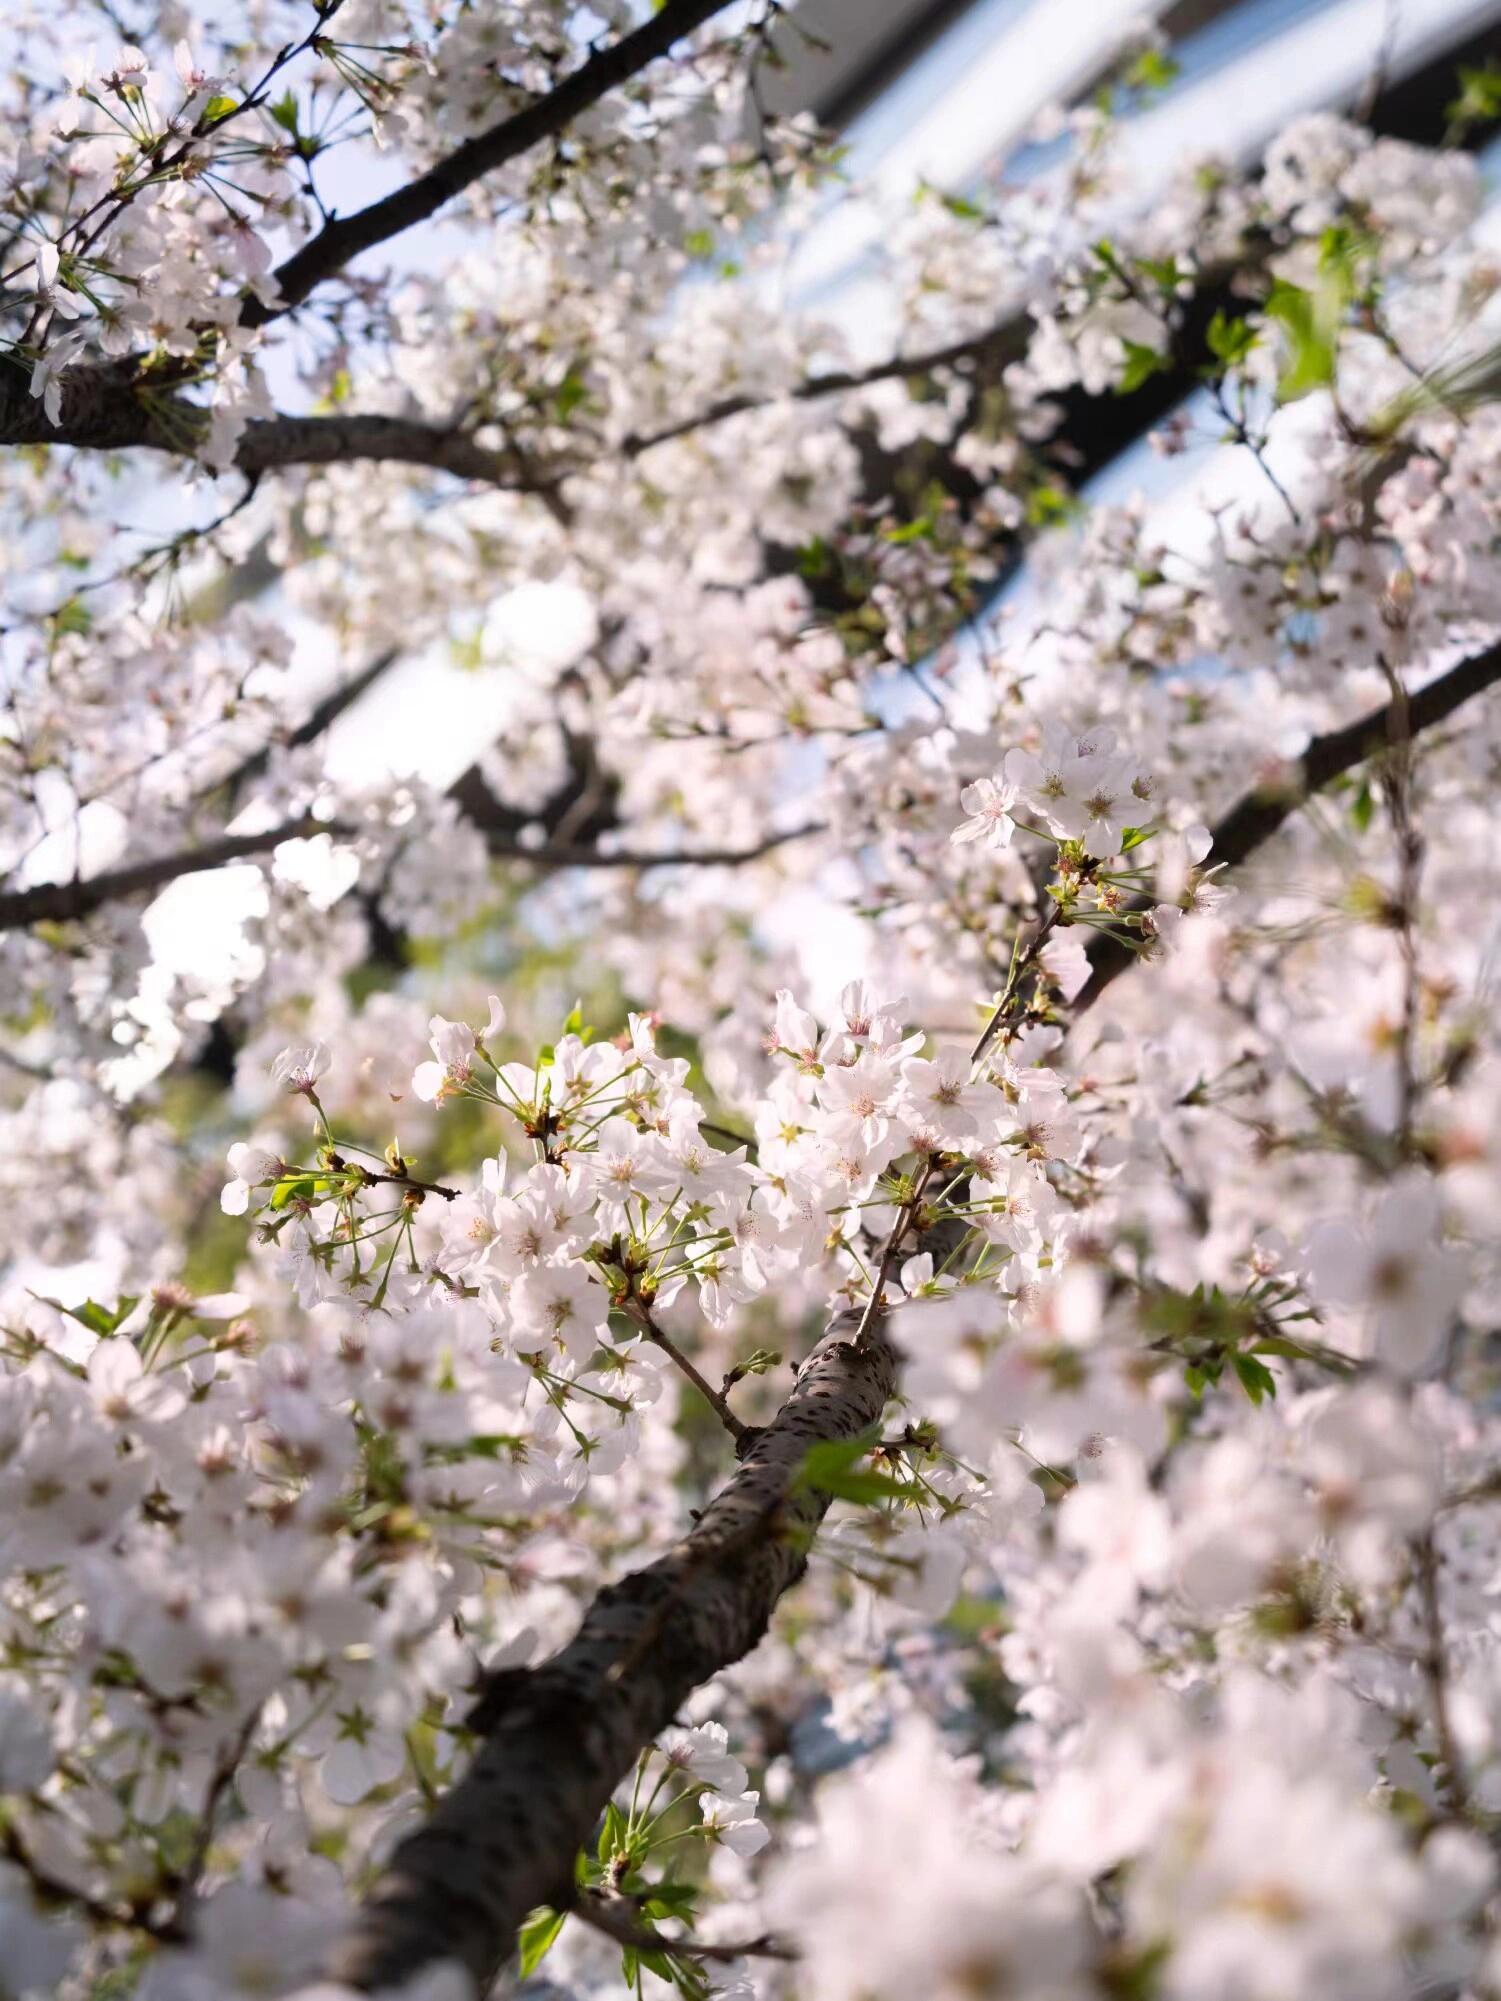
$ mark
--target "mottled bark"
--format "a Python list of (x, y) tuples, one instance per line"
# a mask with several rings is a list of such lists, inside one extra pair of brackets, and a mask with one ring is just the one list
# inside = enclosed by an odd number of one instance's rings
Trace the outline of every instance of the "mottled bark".
[(439, 1803), (423, 1827), (401, 1844), (329, 1968), (330, 1977), (367, 1990), (397, 1984), (437, 1959), (458, 1959), (483, 1988), (511, 1951), (521, 1919), (537, 1904), (569, 1902), (576, 1854), (589, 1839), (615, 1787), (697, 1687), (750, 1651), (763, 1636), (777, 1602), (802, 1574), (828, 1499), (797, 1482), (805, 1453), (815, 1443), (850, 1438), (877, 1423), (895, 1386), (896, 1357), (879, 1322), (860, 1344), (849, 1338), (860, 1316), (841, 1314), (800, 1371), (792, 1393), (771, 1423), (742, 1442), (742, 1466), (684, 1539), (658, 1561), (600, 1592), (570, 1645), (537, 1669), (499, 1676), (478, 1712), (487, 1733), (468, 1771)]

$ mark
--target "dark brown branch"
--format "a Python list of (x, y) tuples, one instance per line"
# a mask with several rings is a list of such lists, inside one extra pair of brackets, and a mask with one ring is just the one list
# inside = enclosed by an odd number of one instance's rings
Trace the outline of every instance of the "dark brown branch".
[[(460, 148), (409, 185), (350, 217), (334, 219), (278, 270), (285, 306), (271, 311), (249, 301), (242, 321), (252, 326), (276, 318), (357, 253), (422, 221), (474, 180), (562, 129), (580, 112), (649, 64), (727, 5), (727, 0), (670, 0), (648, 22), (587, 60), (552, 91)], [(88, 449), (155, 448), (183, 455), (194, 450), (204, 414), (170, 400), (171, 379), (159, 383), (151, 414), (138, 401), (139, 356), (72, 367), (61, 379), (62, 422), (54, 428), (28, 391), (27, 370), (0, 362), (0, 446), (60, 442)], [(386, 458), (535, 493), (557, 513), (557, 486), (505, 453), (488, 453), (467, 435), (394, 417), (271, 418), (249, 426), (239, 462), (242, 471)], [(1062, 420), (1042, 451), (1076, 486), (1103, 467), (1178, 404), (1194, 385), (1206, 327), (1216, 310), (1242, 311), (1244, 274), (1264, 253), (1253, 249), (1237, 268), (1203, 273), (1194, 298), (1184, 303), (1174, 366), (1155, 374), (1132, 395), (1091, 395), (1077, 387), (1059, 397)], [(1487, 27), (1435, 53), (1419, 72), (1382, 90), (1368, 112), (1371, 131), (1426, 146), (1443, 143), (1456, 64), (1485, 61), (1494, 29)], [(967, 340), (862, 370), (811, 377), (786, 392), (797, 399), (822, 397), (872, 382), (970, 362), (979, 388), (1026, 351), (1032, 324), (1020, 313)], [(898, 454), (875, 451), (866, 440), (868, 501), (940, 480), (964, 510), (979, 500), (984, 484), (931, 442)], [(762, 398), (730, 396), (661, 430), (624, 441), (629, 455), (755, 406)], [(1494, 134), (1497, 120), (1477, 122), (1462, 141), (1471, 150)]]
[(482, 1991), (511, 1952), (520, 1922), (538, 1903), (571, 1904), (574, 1861), (621, 1779), (695, 1689), (757, 1645), (781, 1596), (799, 1579), (829, 1500), (797, 1479), (806, 1451), (815, 1443), (856, 1437), (878, 1421), (896, 1383), (896, 1356), (879, 1325), (858, 1348), (849, 1337), (859, 1315), (842, 1313), (802, 1369), (786, 1403), (767, 1428), (755, 1434), (743, 1464), (686, 1537), (658, 1561), (599, 1592), (573, 1641), (551, 1660), (508, 1681), (471, 1767), (397, 1851), (328, 1969), (329, 1977), (366, 1990), (397, 1986), (436, 1960), (457, 1959)]
[[(514, 454), (480, 445), (471, 432), (381, 413), (321, 416), (282, 415), (250, 421), (239, 443), (233, 467), (254, 480), (272, 470), (362, 462), (398, 463), (445, 472), (457, 478), (539, 496), (561, 521), (569, 517), (554, 482), (542, 477)], [(0, 368), (0, 445), (51, 444), (98, 450), (145, 448), (188, 457), (201, 448), (208, 413), (161, 390), (155, 394), (120, 363), (75, 366), (62, 377), (59, 422), (52, 425), (16, 370)]]
[(482, 446), (465, 430), (444, 428), (401, 417), (351, 414), (346, 416), (278, 417), (250, 422), (236, 456), (236, 469), (254, 476), (283, 467), (371, 461), (401, 463), (446, 472), (458, 478), (540, 496), (566, 519), (567, 512), (557, 495), (555, 485), (536, 476), (516, 455)]
[(726, 8), (730, 0), (667, 0), (643, 25), (593, 54), (545, 95), (463, 144), (410, 183), (349, 216), (335, 218), (275, 270), (282, 303), (269, 309), (252, 300), (241, 316), (243, 326), (257, 327), (300, 305), (319, 284), (343, 268), (353, 258), (427, 220), (476, 181), (562, 131), (581, 114), (671, 50), (674, 45)]
[(309, 815), (260, 832), (224, 836), (188, 849), (71, 881), (41, 884), (0, 894), (0, 931), (42, 922), (67, 922), (81, 919), (109, 902), (165, 887), (176, 879), (268, 853), (283, 842), (332, 830), (329, 823)]
[(630, 1901), (619, 1897), (612, 1898), (581, 1890), (571, 1909), (581, 1920), (625, 1947), (726, 1964), (745, 1957), (764, 1957), (792, 1961), (797, 1952), (766, 1934), (739, 1942), (710, 1944), (691, 1939), (670, 1938), (632, 1919)]
[[(285, 841), (325, 833), (339, 835), (350, 831), (339, 824), (310, 815), (255, 833), (226, 835), (184, 850), (74, 880), (0, 893), (0, 932), (36, 923), (76, 921), (112, 901), (160, 889), (178, 878), (266, 854)], [(526, 861), (546, 871), (570, 868), (641, 868), (691, 866), (734, 866), (754, 860), (784, 845), (824, 830), (817, 824), (771, 834), (747, 848), (651, 852), (624, 850), (606, 853), (588, 846), (558, 845), (529, 848), (498, 835), (488, 840), (489, 851), (496, 859)]]
[(488, 840), (489, 851), (495, 858), (531, 862), (544, 869), (586, 868), (591, 869), (638, 868), (689, 866), (734, 866), (753, 861), (785, 845), (811, 837), (826, 830), (821, 822), (772, 833), (744, 848), (711, 848), (655, 852), (630, 849), (606, 850), (583, 844), (548, 843), (533, 848), (499, 834)]
[[(401, 656), (399, 648), (391, 647), (376, 655), (351, 677), (337, 683), (325, 693), (301, 722), (277, 738), (279, 743), (289, 748), (299, 748), (316, 741), (351, 707), (383, 677)], [(233, 800), (245, 786), (262, 776), (270, 765), (271, 745), (267, 743), (250, 755), (226, 777), (216, 782), (214, 790), (225, 789)]]
[(769, 407), (783, 401), (809, 401), (853, 391), (895, 379), (908, 379), (945, 368), (959, 367), (982, 361), (995, 368), (1020, 360), (1025, 354), (1032, 328), (1024, 313), (988, 327), (979, 334), (909, 355), (895, 355), (862, 369), (829, 371), (807, 376), (776, 392), (730, 394), (683, 418), (650, 433), (628, 434), (619, 447), (626, 457), (635, 457), (657, 446), (748, 412)]
[(715, 1390), (690, 1359), (658, 1324), (645, 1303), (633, 1294), (625, 1303), (623, 1310), (649, 1339), (668, 1357), (714, 1412), (738, 1449), (750, 1430), (733, 1412), (724, 1393)]
[[(1275, 784), (1255, 787), (1241, 798), (1215, 826), (1208, 864), (1237, 867), (1271, 839), (1306, 800), (1338, 777), (1389, 749), (1393, 724), (1392, 703), (1387, 703), (1343, 728), (1315, 738)], [(1412, 738), (1434, 727), (1501, 680), (1501, 646), (1501, 641), (1464, 661), (1404, 699), (1408, 715), (1407, 727)], [(1112, 933), (1099, 932), (1090, 942), (1091, 976), (1073, 1004), (1073, 1018), (1081, 1015), (1120, 974), (1136, 961), (1137, 954)]]

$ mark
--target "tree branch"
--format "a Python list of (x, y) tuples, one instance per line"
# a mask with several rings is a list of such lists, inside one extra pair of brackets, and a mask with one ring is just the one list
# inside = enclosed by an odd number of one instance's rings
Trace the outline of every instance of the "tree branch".
[(599, 1593), (570, 1644), (542, 1666), (507, 1679), (503, 1700), (486, 1712), (490, 1730), (470, 1767), (419, 1829), (402, 1842), (327, 1970), (330, 1978), (367, 1990), (396, 1986), (434, 1962), (454, 1958), (471, 1973), (482, 1993), (510, 1951), (525, 1913), (544, 1902), (562, 1909), (573, 1902), (575, 1856), (588, 1840), (615, 1787), (695, 1688), (751, 1651), (763, 1635), (779, 1599), (800, 1577), (829, 1499), (796, 1478), (809, 1445), (855, 1437), (877, 1422), (896, 1385), (896, 1355), (879, 1326), (857, 1347), (850, 1337), (859, 1315), (837, 1315), (775, 1419), (753, 1437), (744, 1463), (685, 1538), (657, 1562)]
[(634, 1293), (625, 1301), (624, 1310), (646, 1336), (664, 1352), (714, 1412), (739, 1449), (749, 1430), (732, 1410), (725, 1395), (715, 1390), (694, 1364), (658, 1324), (645, 1303)]
[(374, 461), (402, 463), (447, 472), (459, 478), (549, 498), (556, 511), (561, 508), (555, 482), (540, 477), (518, 455), (481, 446), (471, 433), (394, 416), (350, 414), (346, 416), (278, 417), (250, 422), (235, 458), (236, 469), (253, 476), (280, 467)]
[[(1343, 728), (1317, 737), (1274, 784), (1254, 786), (1214, 826), (1209, 863), (1237, 867), (1271, 839), (1311, 795), (1390, 746), (1394, 706), (1389, 702)], [(1403, 698), (1408, 714), (1407, 730), (1412, 737), (1437, 725), (1501, 680), (1501, 642), (1496, 643)], [(1077, 1019), (1121, 973), (1136, 962), (1138, 955), (1112, 933), (1097, 932), (1087, 948), (1093, 970), (1073, 1004), (1072, 1018)]]
[(430, 169), (401, 188), (349, 216), (331, 219), (311, 240), (280, 265), (274, 274), (282, 304), (269, 308), (252, 299), (241, 314), (241, 325), (258, 327), (299, 306), (319, 284), (357, 256), (428, 219), (471, 184), (559, 132), (598, 101), (670, 51), (674, 45), (727, 7), (731, 0), (667, 0), (644, 23), (615, 42), (596, 51), (545, 95), (453, 150)]
[(772, 833), (744, 848), (712, 848), (654, 852), (631, 849), (605, 850), (585, 844), (545, 844), (533, 848), (498, 834), (488, 840), (489, 853), (496, 858), (531, 862), (545, 869), (585, 868), (592, 869), (673, 867), (680, 866), (735, 866), (755, 860), (779, 848), (826, 831), (824, 823), (816, 822)]
[[(333, 724), (388, 672), (401, 656), (399, 648), (391, 647), (377, 654), (348, 679), (337, 682), (319, 700), (302, 721), (279, 735), (274, 741), (288, 748), (299, 748), (318, 740)], [(269, 741), (250, 754), (235, 768), (210, 789), (225, 790), (233, 801), (245, 786), (262, 777), (269, 766), (272, 745)]]
[[(180, 877), (267, 853), (284, 841), (339, 829), (336, 824), (308, 816), (255, 834), (227, 835), (193, 848), (77, 880), (0, 893), (0, 931), (40, 922), (78, 920), (111, 900), (157, 889)], [(1212, 860), (1234, 868), (1265, 844), (1309, 796), (1388, 746), (1392, 719), (1390, 702), (1342, 729), (1314, 739), (1276, 785), (1254, 787), (1215, 825)], [(590, 845), (556, 844), (529, 848), (499, 830), (489, 836), (489, 852), (498, 859), (524, 861), (541, 869), (736, 866), (823, 831), (821, 822), (772, 833), (746, 848), (650, 852), (628, 849), (605, 851)], [(1407, 698), (1412, 736), (1435, 726), (1501, 679), (1500, 642), (1459, 664)], [(1091, 977), (1074, 1002), (1074, 1019), (1083, 1013), (1137, 956), (1113, 934), (1097, 933), (1090, 942)]]
[(671, 1938), (632, 1919), (628, 1899), (606, 1897), (594, 1892), (580, 1891), (571, 1907), (574, 1914), (598, 1931), (625, 1947), (726, 1964), (745, 1957), (765, 1957), (792, 1961), (798, 1954), (766, 1933), (750, 1940), (727, 1943), (706, 1943), (690, 1939)]
[(110, 901), (161, 888), (180, 877), (218, 868), (230, 863), (266, 854), (285, 841), (333, 831), (332, 824), (310, 815), (259, 832), (224, 836), (195, 847), (71, 881), (44, 884), (0, 894), (0, 931), (43, 922), (66, 922), (81, 919)]
[(1024, 312), (973, 335), (909, 355), (894, 355), (862, 369), (830, 371), (809, 375), (779, 391), (730, 394), (696, 412), (649, 433), (628, 433), (618, 449), (631, 459), (658, 446), (750, 411), (766, 408), (784, 401), (807, 401), (853, 391), (894, 379), (904, 379), (981, 360), (1002, 367), (1025, 356), (1033, 325)]
[[(36, 923), (77, 921), (111, 901), (163, 888), (177, 878), (267, 854), (285, 841), (326, 833), (339, 837), (351, 831), (340, 823), (308, 815), (259, 832), (224, 836), (192, 847), (86, 877), (0, 893), (0, 932)], [(757, 859), (783, 845), (824, 831), (820, 823), (770, 834), (747, 848), (651, 852), (628, 850), (604, 852), (589, 846), (559, 845), (530, 848), (498, 835), (488, 839), (488, 850), (495, 859), (524, 861), (544, 870), (738, 865)]]
[[(317, 416), (282, 415), (249, 421), (236, 450), (233, 468), (253, 479), (273, 470), (361, 462), (401, 463), (445, 472), (457, 478), (538, 496), (565, 526), (570, 517), (555, 480), (541, 475), (518, 455), (480, 445), (472, 433), (390, 414), (351, 414)], [(207, 429), (208, 412), (161, 389), (152, 394), (150, 378), (139, 379), (125, 363), (76, 366), (62, 375), (59, 421), (52, 425), (39, 401), (30, 397), (18, 372), (0, 365), (0, 445), (66, 445), (93, 450), (154, 449), (181, 457), (196, 454)]]

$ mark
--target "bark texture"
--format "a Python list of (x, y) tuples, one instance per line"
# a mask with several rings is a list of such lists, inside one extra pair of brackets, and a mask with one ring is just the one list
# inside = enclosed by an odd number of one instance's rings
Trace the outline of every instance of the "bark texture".
[(811, 1444), (851, 1438), (877, 1422), (896, 1385), (896, 1357), (878, 1321), (860, 1343), (851, 1338), (860, 1315), (837, 1315), (773, 1422), (744, 1440), (741, 1467), (684, 1539), (656, 1562), (600, 1592), (570, 1645), (538, 1668), (499, 1675), (481, 1700), (475, 1722), (487, 1732), (468, 1772), (439, 1803), (423, 1827), (401, 1844), (328, 1969), (329, 1977), (365, 1991), (396, 1985), (437, 1960), (457, 1959), (482, 1991), (512, 1950), (518, 1926), (536, 1904), (571, 1902), (574, 1864), (616, 1787), (694, 1689), (750, 1651), (764, 1635), (776, 1603), (806, 1568), (808, 1547), (829, 1505), (826, 1496), (798, 1484), (798, 1471)]

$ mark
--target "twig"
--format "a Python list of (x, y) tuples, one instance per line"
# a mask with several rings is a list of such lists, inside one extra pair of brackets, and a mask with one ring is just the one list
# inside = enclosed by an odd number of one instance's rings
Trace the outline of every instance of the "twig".
[(922, 1165), (909, 1195), (902, 1204), (885, 1244), (871, 1292), (853, 1336), (854, 1346), (859, 1347), (863, 1345), (882, 1306), (884, 1289), (893, 1273), (896, 1259), (917, 1215), (923, 1194), (934, 1171), (934, 1159), (930, 1156)]
[(1428, 1688), (1439, 1752), (1445, 1770), (1450, 1801), (1457, 1815), (1468, 1815), (1471, 1804), (1468, 1782), (1453, 1727), (1448, 1670), (1439, 1596), (1437, 1554), (1431, 1530), (1413, 1542), (1414, 1568), (1422, 1608), (1426, 1642), (1420, 1660)]
[(725, 1963), (748, 1957), (762, 1957), (791, 1961), (799, 1956), (794, 1948), (777, 1942), (770, 1934), (732, 1943), (708, 1943), (690, 1939), (673, 1939), (635, 1921), (622, 1909), (625, 1899), (610, 1899), (582, 1890), (572, 1908), (577, 1917), (626, 1948)]
[(697, 412), (648, 433), (629, 433), (618, 448), (626, 458), (634, 458), (658, 446), (743, 414), (771, 407), (782, 401), (809, 401), (851, 392), (892, 380), (908, 379), (980, 358), (993, 348), (1006, 360), (1018, 360), (1025, 351), (1028, 328), (1024, 320), (1016, 317), (987, 327), (981, 334), (908, 355), (897, 355), (860, 369), (828, 371), (803, 377), (780, 393), (733, 393), (703, 407)]
[(367, 1184), (388, 1184), (419, 1193), (436, 1195), (450, 1203), (457, 1199), (461, 1191), (444, 1185), (422, 1181), (404, 1173), (378, 1173), (368, 1169), (362, 1169)]
[(173, 1921), (179, 1929), (186, 1931), (188, 1916), (196, 1902), (214, 1835), (218, 1809), (241, 1764), (262, 1714), (263, 1704), (257, 1703), (243, 1722), (225, 1753), (215, 1765), (198, 1822), (189, 1856), (180, 1873), (177, 1902)]
[(716, 1390), (656, 1322), (646, 1304), (633, 1291), (623, 1303), (622, 1309), (635, 1323), (673, 1362), (680, 1371), (695, 1387), (715, 1412), (737, 1446), (751, 1430), (733, 1412), (723, 1394)]
[(699, 1127), (702, 1132), (727, 1141), (733, 1146), (743, 1146), (754, 1159), (759, 1144), (754, 1137), (712, 1121), (700, 1120)]
[(1060, 920), (1063, 905), (1055, 901), (1038, 927), (1031, 941), (1014, 967), (990, 1018), (971, 1051), (970, 1064), (978, 1067), (1004, 1026), (1021, 980), (1034, 964), (1050, 934)]
[(1401, 674), (1383, 658), (1381, 663), (1391, 691), (1388, 728), (1389, 753), (1383, 777), (1387, 808), (1397, 849), (1397, 885), (1393, 917), (1398, 931), (1403, 970), (1402, 1008), (1395, 1053), (1399, 1095), (1396, 1139), (1402, 1156), (1409, 1152), (1419, 1093), (1416, 1057), (1421, 982), (1417, 948), (1417, 929), (1423, 849), (1414, 814), (1412, 719), (1409, 699)]
[(653, 852), (627, 849), (605, 850), (590, 845), (550, 844), (531, 848), (505, 838), (490, 839), (488, 846), (493, 857), (529, 862), (541, 868), (642, 868), (684, 866), (733, 866), (756, 860), (780, 847), (827, 831), (821, 822), (772, 833), (746, 847)]

